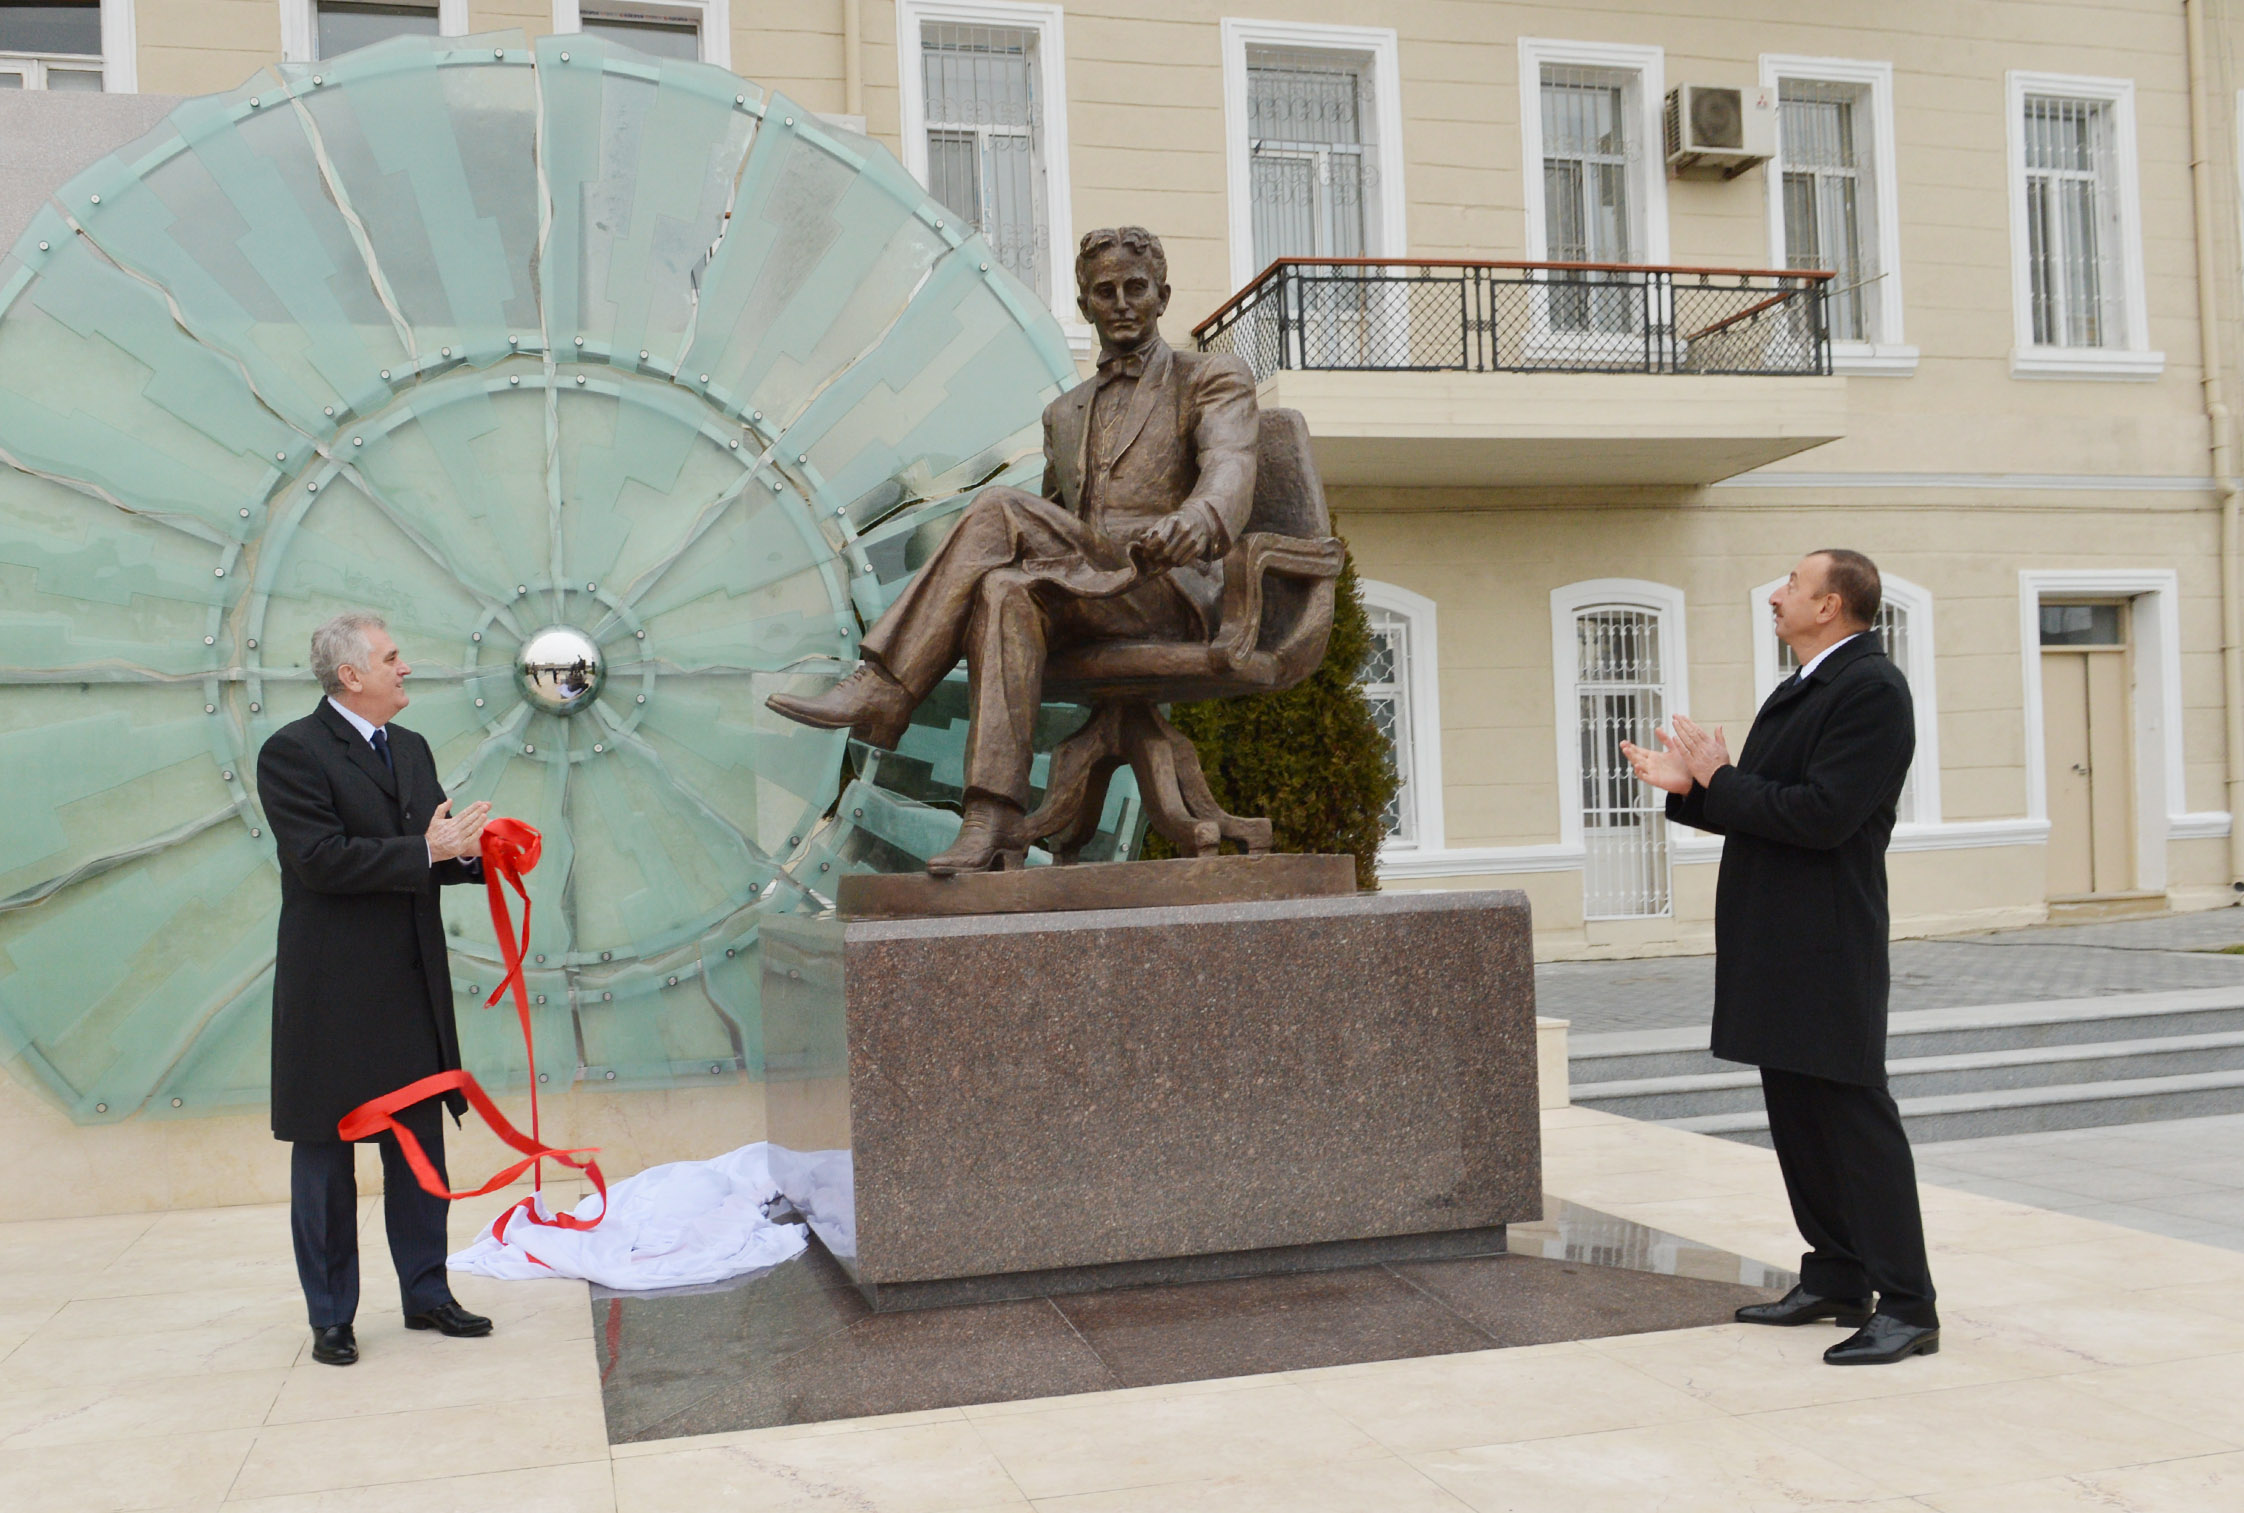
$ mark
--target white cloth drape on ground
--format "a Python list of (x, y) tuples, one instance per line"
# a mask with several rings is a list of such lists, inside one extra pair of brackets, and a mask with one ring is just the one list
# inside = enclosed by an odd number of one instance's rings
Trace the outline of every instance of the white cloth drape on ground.
[[(762, 1209), (779, 1191), (770, 1171), (768, 1144), (759, 1141), (714, 1159), (657, 1165), (610, 1186), (608, 1215), (595, 1229), (575, 1231), (536, 1225), (519, 1216), (508, 1225), (504, 1242), (493, 1238), (487, 1225), (475, 1243), (448, 1258), (449, 1268), (507, 1280), (576, 1277), (616, 1290), (646, 1290), (711, 1283), (787, 1260), (805, 1248), (807, 1230), (800, 1224), (771, 1222)], [(600, 1196), (592, 1193), (572, 1211), (586, 1220), (600, 1213)]]

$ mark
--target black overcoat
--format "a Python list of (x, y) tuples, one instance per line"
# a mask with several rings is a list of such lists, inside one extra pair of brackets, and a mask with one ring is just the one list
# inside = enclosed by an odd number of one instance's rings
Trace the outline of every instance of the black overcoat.
[[(431, 814), (446, 798), (426, 739), (393, 723), (386, 727), (395, 774), (324, 697), (314, 712), (275, 731), (258, 754), (258, 797), (276, 841), (282, 888), (273, 997), (271, 1105), (273, 1134), (286, 1141), (336, 1140), (338, 1121), (353, 1108), (421, 1077), (461, 1065), (438, 889), (444, 884), (481, 881), (481, 862), (457, 859), (430, 866), (425, 835)], [(457, 1117), (466, 1104), (454, 1093), (445, 1099)]]
[(1884, 1086), (1890, 928), (1885, 855), (1915, 743), (1912, 701), (1903, 675), (1884, 654), (1874, 633), (1864, 633), (1834, 649), (1808, 680), (1789, 680), (1765, 701), (1733, 766), (1718, 770), (1707, 785), (1667, 799), (1669, 819), (1725, 836), (1716, 902), (1716, 992), (1711, 1049), (1716, 1057), (1858, 1085)]

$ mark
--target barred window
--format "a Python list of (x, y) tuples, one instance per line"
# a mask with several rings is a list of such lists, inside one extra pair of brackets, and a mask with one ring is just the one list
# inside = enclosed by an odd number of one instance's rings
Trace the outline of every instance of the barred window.
[[(1886, 656), (1907, 675), (1912, 671), (1910, 635), (1910, 613), (1907, 607), (1888, 597), (1882, 603), (1872, 627)], [(1905, 821), (1917, 818), (1915, 767), (1913, 763), (1897, 805), (1898, 816)], [(1800, 662), (1789, 646), (1780, 640), (1777, 644), (1777, 672), (1779, 679), (1788, 678), (1798, 671)]]
[(1417, 813), (1410, 685), (1411, 638), (1408, 618), (1378, 606), (1366, 606), (1372, 640), (1358, 678), (1376, 724), (1387, 741), (1398, 781), (1396, 792), (1381, 819), (1389, 843), (1412, 845), (1420, 841)]
[(1781, 186), (1787, 267), (1829, 270), (1835, 275), (1826, 286), (1826, 313), (1832, 340), (1863, 342), (1874, 340), (1879, 329), (1875, 172), (1868, 147), (1868, 90), (1860, 85), (1785, 78), (1779, 85)]
[(1659, 916), (1671, 911), (1669, 841), (1662, 795), (1636, 779), (1620, 748), (1622, 741), (1653, 747), (1653, 732), (1667, 719), (1662, 614), (1653, 608), (1607, 604), (1583, 608), (1574, 613), (1576, 714), (1580, 747), (1581, 821), (1584, 846), (1584, 912), (1590, 918)]
[(981, 232), (1004, 267), (1048, 301), (1052, 295), (1044, 135), (1044, 102), (1039, 98), (1039, 33), (1036, 29), (929, 22), (922, 30), (929, 192)]
[(0, 90), (40, 90), (97, 92), (103, 89), (101, 19), (98, 0), (64, 0), (60, 3), (0, 5)]
[(1542, 70), (1541, 99), (1547, 258), (1556, 261), (1629, 262), (1635, 257), (1631, 178), (1641, 153), (1634, 113), (1629, 106), (1633, 77), (1616, 71), (1547, 64)]
[(2032, 341), (2037, 346), (2085, 348), (2125, 346), (2119, 200), (2113, 108), (2110, 101), (2026, 95), (2023, 124), (2026, 253)]
[(1250, 183), (1255, 264), (1258, 270), (1280, 257), (1357, 257), (1366, 255), (1368, 240), (1367, 206), (1373, 170), (1369, 147), (1370, 89), (1363, 62), (1345, 55), (1306, 50), (1254, 49), (1248, 63)]
[[(1635, 180), (1643, 151), (1633, 101), (1639, 85), (1633, 72), (1546, 63), (1540, 70), (1546, 257), (1555, 262), (1628, 263), (1639, 257)], [(1548, 322), (1553, 330), (1626, 334), (1642, 330), (1638, 291), (1618, 283), (1609, 288), (1555, 288), (1548, 296)], [(1606, 276), (1580, 273), (1560, 276), (1568, 284), (1598, 284)]]

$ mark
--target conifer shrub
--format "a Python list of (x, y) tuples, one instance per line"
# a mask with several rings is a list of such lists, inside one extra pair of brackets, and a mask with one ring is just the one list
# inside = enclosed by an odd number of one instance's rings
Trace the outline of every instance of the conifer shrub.
[[(1357, 680), (1372, 642), (1351, 556), (1338, 582), (1332, 631), (1324, 659), (1312, 676), (1286, 691), (1172, 706), (1169, 719), (1194, 742), (1214, 796), (1228, 811), (1244, 816), (1268, 816), (1273, 822), (1275, 852), (1353, 855), (1360, 889), (1376, 889), (1376, 855), (1384, 833), (1383, 817), (1398, 788), (1390, 746), (1378, 727)], [(1141, 853), (1148, 860), (1178, 855), (1163, 837), (1148, 830)]]

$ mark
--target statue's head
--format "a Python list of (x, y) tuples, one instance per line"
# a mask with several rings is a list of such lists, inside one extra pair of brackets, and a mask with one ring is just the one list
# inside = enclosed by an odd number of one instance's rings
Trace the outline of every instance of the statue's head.
[(1140, 226), (1091, 230), (1080, 239), (1075, 265), (1079, 310), (1099, 332), (1103, 346), (1118, 351), (1130, 351), (1152, 337), (1171, 297), (1165, 254), (1158, 238)]

